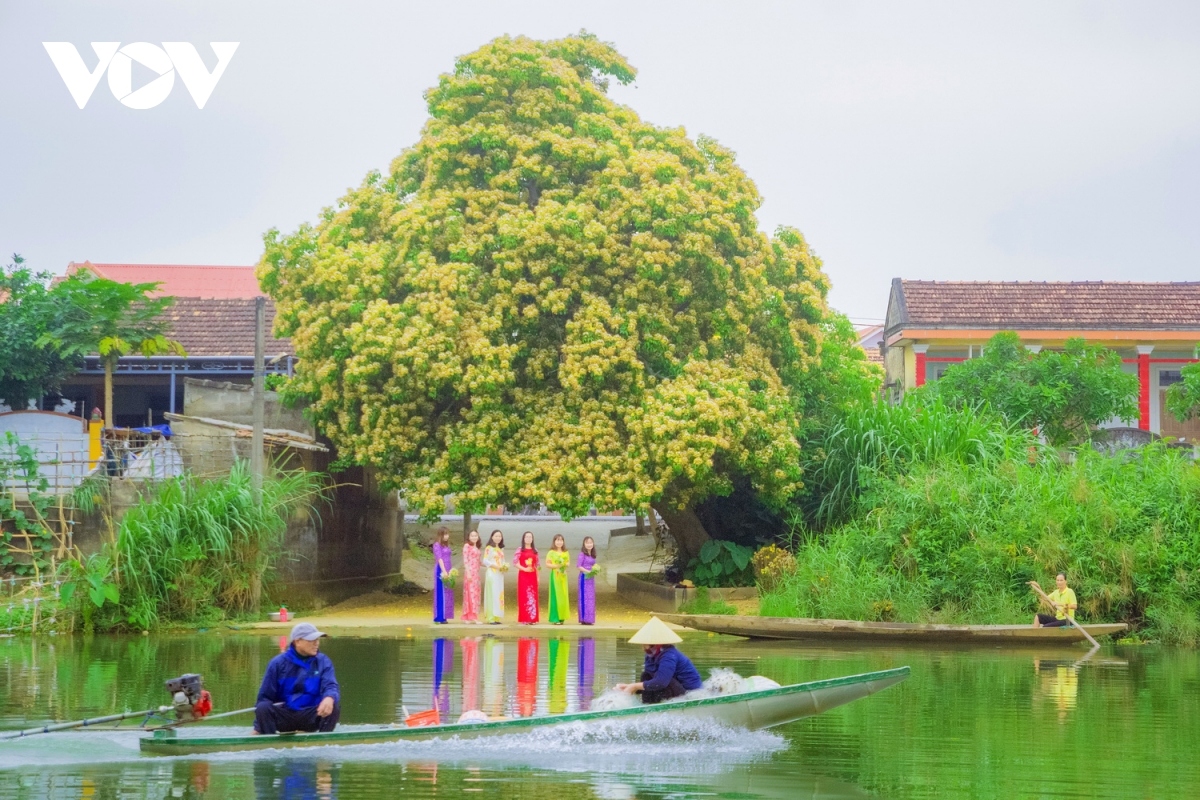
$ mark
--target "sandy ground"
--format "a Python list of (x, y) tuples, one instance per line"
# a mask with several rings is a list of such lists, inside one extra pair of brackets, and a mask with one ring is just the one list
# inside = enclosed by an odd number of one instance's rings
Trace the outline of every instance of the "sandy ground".
[[(431, 620), (431, 595), (400, 597), (384, 592), (375, 592), (353, 598), (309, 615), (302, 615), (294, 618), (312, 623), (323, 629), (390, 628), (454, 631), (460, 633), (517, 630), (524, 634), (539, 631), (550, 633), (565, 630), (583, 631), (594, 630), (635, 630), (650, 618), (650, 612), (623, 602), (613, 591), (599, 595), (597, 601), (597, 623), (591, 627), (569, 622), (555, 626), (543, 621), (534, 627), (515, 623), (516, 594), (506, 597), (507, 620), (499, 625), (476, 625), (457, 621), (435, 626)], [(287, 623), (257, 623), (253, 628), (288, 631), (294, 622)]]
[[(593, 627), (570, 622), (555, 626), (544, 622), (532, 627), (516, 624), (515, 570), (510, 571), (506, 588), (506, 621), (500, 625), (474, 625), (456, 621), (442, 625), (432, 624), (432, 599), (429, 593), (403, 597), (380, 591), (362, 595), (314, 612), (297, 615), (293, 619), (311, 622), (319, 627), (351, 631), (355, 629), (381, 629), (494, 632), (504, 630), (520, 631), (524, 635), (540, 631), (550, 634), (557, 631), (636, 630), (650, 618), (651, 612), (626, 602), (615, 591), (615, 575), (619, 572), (644, 572), (662, 568), (664, 557), (651, 536), (623, 536), (614, 538), (608, 548), (599, 554), (604, 570), (597, 583), (597, 622)], [(409, 557), (404, 560), (402, 569), (403, 577), (427, 589), (432, 585), (432, 561)], [(287, 631), (294, 623), (258, 623), (252, 626), (257, 629)], [(740, 613), (753, 613), (757, 605), (756, 600), (738, 604)], [(545, 613), (546, 577), (542, 576), (543, 620)], [(575, 597), (572, 591), (572, 619), (576, 618)], [(456, 596), (456, 611), (461, 611), (457, 603), (462, 599)]]

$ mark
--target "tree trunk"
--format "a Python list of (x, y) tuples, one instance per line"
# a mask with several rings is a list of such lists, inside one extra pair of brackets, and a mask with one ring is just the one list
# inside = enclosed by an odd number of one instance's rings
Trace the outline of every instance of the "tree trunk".
[(641, 536), (646, 535), (645, 515), (640, 512), (636, 514), (636, 535)]
[(680, 510), (663, 508), (658, 508), (657, 512), (667, 526), (671, 535), (676, 543), (678, 552), (684, 563), (699, 556), (701, 547), (711, 538), (700, 519), (692, 509), (684, 509)]
[(105, 380), (104, 385), (105, 401), (104, 411), (105, 419), (105, 427), (109, 428), (114, 427), (113, 418), (113, 363), (109, 358), (104, 358)]

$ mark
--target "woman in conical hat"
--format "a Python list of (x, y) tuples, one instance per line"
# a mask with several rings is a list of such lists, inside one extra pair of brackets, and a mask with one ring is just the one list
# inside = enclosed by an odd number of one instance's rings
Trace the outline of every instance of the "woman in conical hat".
[(616, 689), (630, 693), (640, 693), (644, 703), (654, 703), (680, 696), (689, 691), (701, 688), (702, 684), (699, 674), (689, 658), (675, 647), (682, 639), (664, 623), (656, 617), (652, 617), (629, 641), (643, 646), (645, 657), (641, 681), (630, 684), (617, 684)]

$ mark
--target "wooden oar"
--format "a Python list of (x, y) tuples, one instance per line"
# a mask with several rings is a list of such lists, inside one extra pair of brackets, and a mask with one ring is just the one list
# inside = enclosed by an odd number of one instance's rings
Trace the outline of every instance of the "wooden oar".
[[(1064, 609), (1064, 619), (1079, 631), (1095, 648), (1099, 648), (1098, 642), (1080, 625), (1070, 616), (1069, 609)], [(1038, 594), (1049, 604), (1052, 609), (1057, 609), (1058, 604), (1051, 600), (1036, 581), (1030, 581), (1029, 584), (1034, 591)]]

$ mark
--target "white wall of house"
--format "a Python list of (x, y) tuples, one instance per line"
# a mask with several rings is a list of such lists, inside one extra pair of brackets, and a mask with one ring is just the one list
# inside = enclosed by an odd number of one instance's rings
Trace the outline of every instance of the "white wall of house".
[[(89, 440), (86, 421), (79, 417), (54, 412), (34, 411), (15, 411), (0, 414), (0, 456), (7, 459), (13, 456), (13, 447), (7, 443), (8, 433), (14, 434), (20, 444), (34, 447), (39, 465), (39, 475), (49, 481), (48, 493), (67, 493), (82, 481), (89, 471)], [(5, 487), (23, 500), (27, 493), (22, 481), (10, 481)]]

